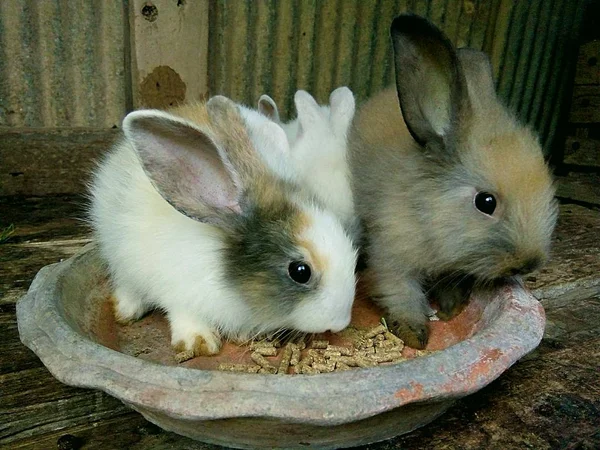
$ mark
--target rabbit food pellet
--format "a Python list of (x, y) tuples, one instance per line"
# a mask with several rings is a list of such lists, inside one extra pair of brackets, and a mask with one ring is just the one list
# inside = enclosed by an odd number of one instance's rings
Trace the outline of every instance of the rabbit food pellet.
[(245, 364), (235, 364), (223, 363), (219, 365), (218, 370), (225, 371), (237, 372), (254, 373), (258, 373), (262, 366), (257, 365)]
[(283, 349), (282, 353), (282, 357), (278, 368), (278, 374), (287, 374), (289, 366), (290, 366), (293, 352), (291, 345), (292, 344), (289, 344)]
[(311, 348), (316, 349), (323, 349), (327, 348), (328, 344), (329, 344), (328, 341), (322, 340), (316, 340), (311, 343)]
[[(388, 330), (384, 324), (365, 330), (350, 327), (341, 333), (350, 342), (348, 346), (340, 345), (332, 345), (326, 340), (314, 340), (307, 344), (303, 341), (290, 342), (283, 346), (276, 340), (264, 340), (252, 343), (249, 347), (252, 351), (250, 358), (254, 364), (221, 364), (218, 370), (249, 373), (288, 374), (316, 374), (350, 370), (354, 368), (365, 368), (398, 363), (406, 359), (401, 355), (404, 348), (404, 342)], [(417, 351), (416, 356), (423, 356), (432, 352), (426, 351)]]
[(267, 356), (275, 356), (277, 353), (277, 348), (273, 346), (272, 347), (262, 346), (254, 349), (254, 352), (260, 354), (258, 355)]
[(382, 324), (381, 324), (369, 330), (364, 334), (364, 338), (368, 339), (376, 337), (376, 336), (384, 333), (387, 331), (386, 327)]
[(290, 364), (291, 366), (295, 366), (299, 363), (301, 356), (301, 348), (296, 345), (292, 346), (292, 351), (290, 360)]
[(255, 351), (251, 354), (251, 358), (253, 361), (264, 369), (270, 370), (275, 369), (275, 367), (271, 365), (269, 361), (261, 354), (260, 353)]
[(186, 350), (175, 355), (175, 360), (179, 363), (181, 363), (191, 359), (194, 357), (194, 352), (190, 350)]

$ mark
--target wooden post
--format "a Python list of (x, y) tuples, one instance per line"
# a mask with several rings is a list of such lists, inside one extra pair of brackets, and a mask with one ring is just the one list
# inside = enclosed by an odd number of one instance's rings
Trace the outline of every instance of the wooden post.
[(131, 0), (130, 5), (132, 94), (134, 107), (168, 108), (184, 101), (204, 99), (208, 96), (208, 29), (209, 23), (208, 0)]

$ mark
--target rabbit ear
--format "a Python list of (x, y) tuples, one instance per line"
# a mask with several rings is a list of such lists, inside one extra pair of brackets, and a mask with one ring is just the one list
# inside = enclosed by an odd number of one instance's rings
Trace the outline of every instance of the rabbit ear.
[(249, 132), (256, 147), (264, 148), (279, 154), (288, 154), (290, 151), (290, 146), (286, 134), (280, 125), (270, 121), (266, 121), (255, 125), (249, 125)]
[(302, 134), (302, 130), (306, 130), (310, 129), (316, 125), (321, 124), (323, 120), (320, 107), (313, 97), (307, 92), (303, 90), (298, 90), (294, 97), (295, 104), (297, 112), (297, 117), (299, 125), (298, 135)]
[(437, 28), (425, 19), (418, 16), (408, 14), (395, 17), (391, 29), (396, 75), (396, 84), (402, 113), (407, 126), (414, 139), (423, 146), (441, 149), (445, 152), (451, 151), (451, 146), (444, 145), (447, 137), (457, 132), (461, 121), (469, 108), (466, 82), (452, 45), (446, 36)]
[(240, 184), (247, 187), (253, 180), (265, 173), (267, 169), (251, 141), (248, 131), (248, 126), (241, 114), (238, 105), (224, 96), (216, 95), (207, 102), (206, 107), (212, 126), (211, 130), (216, 134), (217, 140), (227, 156), (224, 160), (229, 161), (232, 167), (232, 173), (239, 176)]
[(259, 98), (258, 105), (258, 111), (262, 114), (269, 118), (276, 123), (280, 123), (280, 117), (277, 106), (274, 100), (268, 95), (264, 94)]
[(335, 134), (340, 135), (346, 135), (349, 127), (353, 119), (355, 111), (355, 99), (350, 89), (346, 87), (340, 87), (332, 92), (330, 96), (330, 118)]
[(477, 50), (467, 48), (457, 49), (457, 56), (465, 76), (470, 91), (474, 94), (471, 98), (472, 102), (480, 104), (486, 100), (491, 100), (496, 101), (496, 94), (492, 66), (489, 57), (484, 53)]
[(158, 110), (143, 110), (130, 113), (124, 120), (123, 127), (125, 137), (135, 150), (139, 157), (145, 172), (163, 198), (182, 213), (197, 220), (210, 222), (219, 216), (219, 212), (240, 211), (239, 202), (241, 188), (238, 176), (222, 148), (210, 131), (202, 129), (186, 120)]

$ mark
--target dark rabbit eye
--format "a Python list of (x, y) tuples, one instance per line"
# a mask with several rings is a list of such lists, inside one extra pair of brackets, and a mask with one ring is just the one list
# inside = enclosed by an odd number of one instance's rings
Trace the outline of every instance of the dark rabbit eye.
[(311, 277), (311, 268), (306, 262), (302, 261), (295, 261), (290, 264), (288, 268), (288, 272), (291, 278), (297, 283), (301, 284), (305, 284), (309, 282)]
[(485, 192), (480, 192), (476, 194), (474, 201), (475, 206), (478, 210), (487, 215), (492, 215), (496, 208), (497, 203), (495, 198), (492, 194)]

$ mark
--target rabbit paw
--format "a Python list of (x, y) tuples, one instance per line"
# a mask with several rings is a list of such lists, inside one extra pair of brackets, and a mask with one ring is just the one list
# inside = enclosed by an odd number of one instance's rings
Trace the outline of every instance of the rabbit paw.
[(437, 315), (441, 320), (447, 321), (453, 318), (462, 312), (467, 305), (472, 288), (473, 282), (471, 279), (465, 279), (458, 283), (450, 283), (446, 284), (437, 282), (430, 292), (433, 297), (437, 301), (439, 308)]
[(438, 318), (444, 321), (448, 321), (457, 316), (462, 312), (468, 303), (467, 299), (461, 300), (456, 299), (452, 299), (445, 297), (444, 298), (438, 297), (439, 309), (436, 314)]
[(193, 329), (186, 330), (181, 324), (171, 322), (172, 330), (172, 346), (177, 353), (187, 352), (191, 357), (200, 356), (207, 356), (216, 354), (220, 351), (221, 341), (215, 332), (204, 326), (197, 326)]
[(412, 317), (411, 318), (394, 316), (386, 317), (386, 321), (392, 332), (401, 338), (407, 346), (417, 349), (423, 349), (426, 347), (429, 337), (428, 317), (424, 315), (422, 318)]
[(127, 290), (120, 286), (114, 290), (113, 296), (115, 317), (118, 323), (125, 325), (132, 323), (142, 317), (145, 312), (145, 306), (140, 296), (133, 295)]

